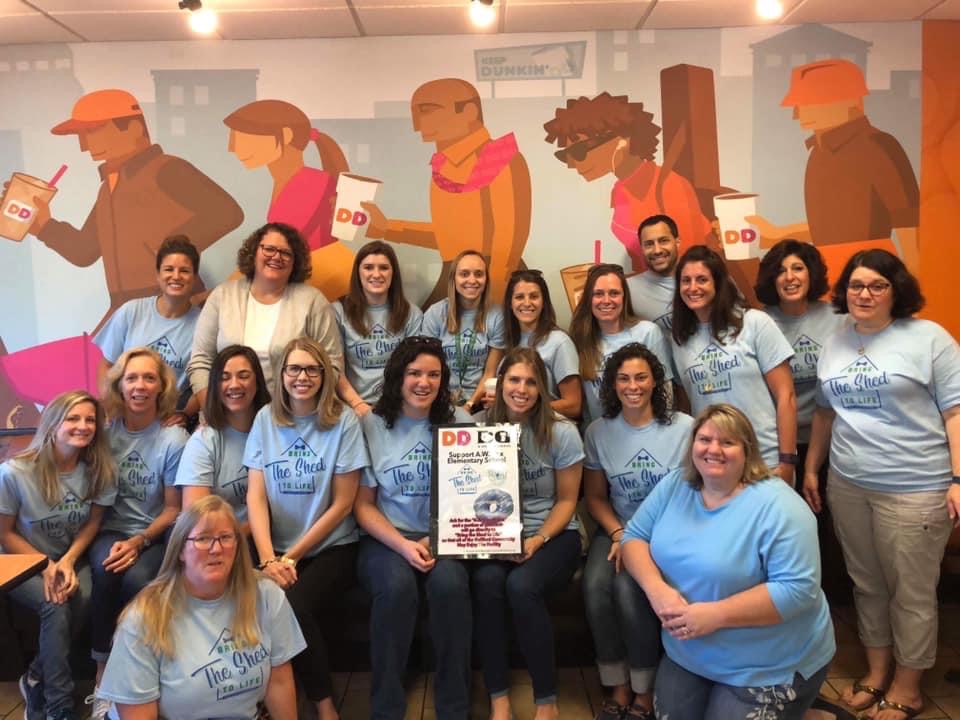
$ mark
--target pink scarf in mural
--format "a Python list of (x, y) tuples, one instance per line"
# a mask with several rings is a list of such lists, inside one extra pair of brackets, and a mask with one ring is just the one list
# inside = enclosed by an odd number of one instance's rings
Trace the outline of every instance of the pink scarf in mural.
[(433, 182), (442, 190), (452, 193), (461, 193), (474, 191), (487, 187), (510, 162), (518, 152), (518, 147), (513, 132), (490, 141), (480, 149), (476, 163), (467, 181), (463, 183), (454, 182), (440, 173), (441, 169), (447, 161), (446, 156), (441, 152), (434, 153), (431, 160)]

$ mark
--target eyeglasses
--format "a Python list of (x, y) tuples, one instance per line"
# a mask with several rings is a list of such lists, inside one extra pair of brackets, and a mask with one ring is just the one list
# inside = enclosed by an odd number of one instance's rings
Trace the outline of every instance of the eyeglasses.
[(204, 551), (210, 551), (215, 543), (219, 543), (222, 549), (226, 550), (234, 547), (237, 542), (237, 535), (232, 533), (215, 536), (207, 535), (189, 536), (185, 539), (191, 541), (196, 549)]
[(259, 247), (263, 254), (267, 258), (272, 258), (277, 255), (285, 262), (291, 261), (295, 254), (290, 250), (284, 249), (271, 245), (265, 245), (261, 244)]
[(860, 295), (866, 289), (872, 297), (879, 297), (885, 294), (891, 288), (891, 284), (887, 282), (877, 281), (869, 284), (865, 284), (861, 282), (852, 282), (848, 285), (847, 292), (856, 296)]
[(283, 366), (283, 372), (286, 377), (293, 379), (299, 377), (301, 373), (305, 373), (310, 378), (318, 378), (323, 372), (323, 367), (319, 365), (310, 365), (304, 366), (293, 364)]
[(417, 335), (419, 336), (409, 336), (402, 341), (402, 344), (409, 345), (422, 345), (438, 349), (442, 349), (442, 343), (440, 339), (429, 336)]
[(573, 160), (580, 162), (584, 160), (590, 151), (616, 137), (617, 133), (611, 132), (591, 137), (555, 151), (554, 155), (560, 161), (566, 164), (569, 155)]

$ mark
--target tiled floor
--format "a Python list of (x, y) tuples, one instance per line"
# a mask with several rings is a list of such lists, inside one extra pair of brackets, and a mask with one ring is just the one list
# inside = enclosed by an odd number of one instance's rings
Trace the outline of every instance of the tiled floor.
[[(925, 709), (918, 720), (960, 720), (960, 685), (945, 681), (944, 674), (950, 668), (960, 669), (960, 605), (946, 605), (941, 608), (940, 641), (937, 664), (925, 674), (923, 685)], [(836, 698), (841, 689), (863, 674), (865, 665), (856, 639), (852, 608), (840, 608), (834, 612), (838, 650), (822, 692), (827, 697)], [(599, 706), (601, 690), (595, 668), (564, 668), (559, 671), (561, 717), (565, 720), (592, 720)], [(369, 673), (341, 673), (334, 676), (335, 693), (343, 720), (363, 720), (369, 716)], [(409, 690), (406, 720), (435, 720), (431, 676), (419, 676)], [(511, 697), (516, 720), (529, 720), (533, 714), (532, 696), (529, 677), (524, 671), (513, 671)], [(0, 719), (21, 718), (24, 708), (15, 682), (0, 683)], [(480, 676), (475, 674), (471, 717), (480, 720), (487, 717), (488, 707)]]

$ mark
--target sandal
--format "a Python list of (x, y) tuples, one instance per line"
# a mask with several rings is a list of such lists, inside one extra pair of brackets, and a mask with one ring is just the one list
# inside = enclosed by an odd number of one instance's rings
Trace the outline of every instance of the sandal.
[(854, 681), (851, 687), (853, 695), (864, 693), (871, 695), (871, 700), (865, 703), (855, 705), (844, 702), (844, 704), (853, 710), (859, 712), (865, 711), (882, 699), (886, 691), (875, 687), (863, 684), (858, 681)]
[(917, 716), (924, 710), (921, 706), (919, 708), (907, 706), (897, 702), (888, 700), (885, 696), (880, 698), (878, 705), (877, 703), (878, 712), (885, 710), (889, 710), (904, 713), (904, 720), (909, 720)]

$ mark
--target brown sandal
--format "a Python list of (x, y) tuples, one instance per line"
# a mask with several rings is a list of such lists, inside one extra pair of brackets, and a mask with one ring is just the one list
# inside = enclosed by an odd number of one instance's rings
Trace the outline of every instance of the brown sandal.
[(879, 702), (877, 705), (878, 711), (889, 710), (904, 713), (904, 720), (909, 720), (917, 716), (923, 711), (922, 707), (917, 708), (904, 705), (894, 701), (888, 700), (885, 696), (880, 698)]
[(886, 691), (872, 686), (862, 684), (858, 681), (854, 681), (851, 687), (854, 695), (861, 693), (865, 693), (871, 695), (871, 700), (866, 703), (862, 703), (857, 705), (844, 703), (853, 710), (859, 712), (866, 710), (882, 700)]

